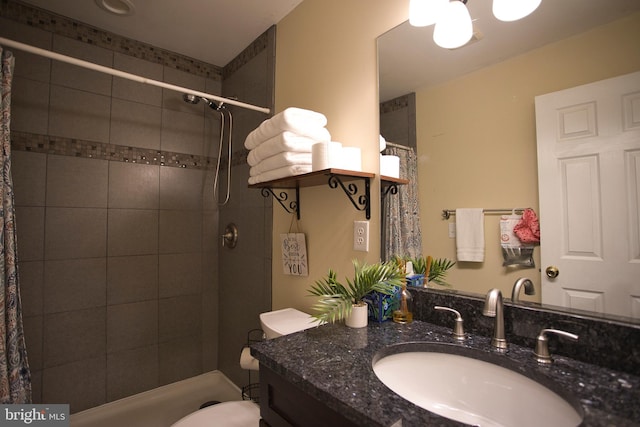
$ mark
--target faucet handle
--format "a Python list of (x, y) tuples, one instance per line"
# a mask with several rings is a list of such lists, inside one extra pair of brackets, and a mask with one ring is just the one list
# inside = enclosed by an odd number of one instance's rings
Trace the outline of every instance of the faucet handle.
[(444, 311), (448, 311), (454, 313), (456, 316), (455, 322), (452, 334), (454, 338), (459, 341), (464, 341), (466, 338), (464, 331), (463, 323), (463, 319), (458, 311), (454, 309), (448, 307), (438, 306), (434, 306), (434, 309)]
[(540, 363), (547, 364), (552, 362), (548, 347), (548, 339), (546, 335), (547, 333), (551, 333), (568, 338), (574, 340), (578, 340), (578, 335), (568, 332), (560, 330), (552, 329), (542, 329), (536, 340), (535, 353), (536, 360)]

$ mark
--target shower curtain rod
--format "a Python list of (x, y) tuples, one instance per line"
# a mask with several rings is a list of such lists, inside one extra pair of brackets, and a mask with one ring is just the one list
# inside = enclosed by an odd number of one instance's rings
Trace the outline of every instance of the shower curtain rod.
[(411, 147), (395, 143), (391, 142), (386, 142), (386, 146), (392, 147), (409, 151), (409, 150), (413, 149)]
[(12, 48), (67, 63), (118, 77), (171, 90), (182, 93), (190, 94), (219, 102), (269, 114), (271, 109), (253, 105), (207, 93), (158, 81), (93, 63), (53, 52), (26, 44), (0, 37), (0, 44)]

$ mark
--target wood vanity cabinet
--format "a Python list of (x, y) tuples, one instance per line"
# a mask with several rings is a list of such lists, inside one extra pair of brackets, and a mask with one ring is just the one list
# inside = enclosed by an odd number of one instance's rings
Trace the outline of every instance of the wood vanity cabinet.
[(357, 425), (323, 403), (300, 389), (266, 366), (261, 365), (259, 370), (260, 380), (260, 409), (261, 417), (260, 426), (269, 427), (290, 427), (294, 426), (307, 427), (356, 427)]

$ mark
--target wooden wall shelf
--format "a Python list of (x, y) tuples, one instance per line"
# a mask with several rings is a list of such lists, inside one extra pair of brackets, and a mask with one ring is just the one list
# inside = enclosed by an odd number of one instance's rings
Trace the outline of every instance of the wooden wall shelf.
[[(327, 185), (331, 188), (341, 187), (355, 208), (360, 211), (365, 211), (367, 220), (371, 218), (370, 180), (376, 175), (372, 173), (352, 171), (332, 168), (300, 175), (250, 185), (249, 188), (261, 188), (263, 197), (273, 196), (276, 201), (289, 213), (296, 212), (298, 219), (300, 219), (300, 204), (299, 189), (303, 187), (309, 187), (323, 185)], [(289, 201), (288, 193), (284, 191), (277, 193), (273, 189), (295, 189), (295, 200)], [(358, 195), (360, 190), (356, 184), (351, 181), (362, 180), (365, 188), (362, 194)]]

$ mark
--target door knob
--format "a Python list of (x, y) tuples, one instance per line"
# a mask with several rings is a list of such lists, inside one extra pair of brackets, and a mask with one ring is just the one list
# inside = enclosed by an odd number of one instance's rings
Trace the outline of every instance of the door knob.
[(548, 278), (553, 279), (559, 276), (559, 270), (557, 267), (553, 266), (550, 266), (546, 268), (545, 272)]

